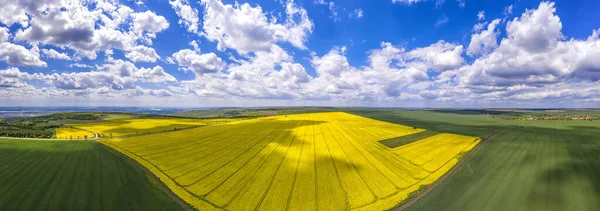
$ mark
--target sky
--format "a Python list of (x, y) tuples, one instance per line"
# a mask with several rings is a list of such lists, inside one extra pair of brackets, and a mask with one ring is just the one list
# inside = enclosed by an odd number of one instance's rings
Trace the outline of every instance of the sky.
[(265, 0), (259, 1), (199, 0), (0, 0), (0, 106), (127, 106), (160, 107), (318, 106), (493, 108), (600, 108), (600, 1), (567, 0), (547, 1), (512, 0), (485, 1), (473, 0), (375, 0), (369, 1), (337, 0)]

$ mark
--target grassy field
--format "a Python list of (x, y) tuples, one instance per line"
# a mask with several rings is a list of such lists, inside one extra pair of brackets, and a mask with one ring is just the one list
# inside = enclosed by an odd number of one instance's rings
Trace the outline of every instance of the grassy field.
[(98, 143), (79, 141), (44, 141), (0, 139), (0, 185), (0, 210), (164, 210), (181, 210), (180, 206), (173, 201), (163, 192), (155, 187), (155, 185), (142, 170), (116, 152)]
[(600, 121), (564, 121), (558, 120), (536, 121), (517, 121), (488, 118), (484, 115), (447, 113), (426, 111), (388, 110), (354, 110), (353, 113), (395, 123), (411, 125), (431, 130), (479, 136), (483, 137), (499, 129), (511, 128), (492, 139), (484, 143), (449, 177), (437, 188), (408, 210), (580, 210), (597, 210), (600, 204)]
[(440, 134), (436, 131), (427, 130), (422, 132), (421, 132), (404, 136), (392, 138), (390, 139), (380, 141), (380, 144), (381, 143), (391, 148), (394, 148), (408, 144), (421, 140)]
[(235, 121), (235, 119), (197, 119), (175, 118), (144, 118), (140, 119), (120, 119), (79, 124), (68, 124), (65, 126), (70, 126), (96, 132), (99, 133), (99, 137), (110, 137), (111, 133), (113, 137), (131, 135), (142, 134), (156, 132), (172, 131), (176, 129), (180, 129), (198, 126), (202, 126), (212, 124), (217, 124)]
[[(392, 208), (422, 186), (430, 184), (456, 164), (461, 154), (471, 149), (479, 141), (474, 137), (446, 134), (434, 136), (423, 144), (419, 142), (394, 149), (382, 145), (377, 141), (424, 131), (416, 128), (374, 120), (341, 112), (328, 113), (287, 115), (260, 118), (176, 132), (140, 137), (106, 140), (102, 142), (132, 157), (151, 170), (178, 195), (198, 209), (224, 208), (230, 210), (278, 210), (282, 209), (297, 210), (382, 210)], [(416, 154), (402, 154), (402, 150), (421, 152)]]

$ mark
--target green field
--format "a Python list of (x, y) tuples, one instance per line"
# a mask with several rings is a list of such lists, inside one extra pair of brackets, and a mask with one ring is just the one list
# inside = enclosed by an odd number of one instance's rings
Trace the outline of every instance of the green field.
[(98, 143), (79, 141), (44, 141), (0, 139), (0, 185), (0, 210), (178, 210), (182, 208), (156, 186), (143, 170), (121, 155)]
[(439, 132), (430, 130), (427, 130), (422, 132), (394, 138), (380, 141), (379, 142), (387, 146), (387, 147), (394, 148), (414, 142), (440, 134)]
[(473, 114), (458, 114), (450, 112), (417, 111), (397, 110), (355, 110), (354, 113), (377, 119), (443, 132), (449, 132), (484, 137), (494, 132), (510, 128), (506, 131), (499, 133), (494, 139), (485, 142), (451, 175), (433, 191), (408, 209), (410, 210), (585, 210), (597, 210), (600, 206), (600, 121), (562, 121), (558, 120), (538, 121), (523, 121), (501, 120)]

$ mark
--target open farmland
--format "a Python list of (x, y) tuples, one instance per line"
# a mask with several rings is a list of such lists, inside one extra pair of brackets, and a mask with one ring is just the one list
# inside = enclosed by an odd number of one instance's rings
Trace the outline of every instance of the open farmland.
[(66, 124), (70, 126), (96, 132), (98, 133), (100, 137), (111, 137), (111, 133), (113, 137), (148, 133), (170, 131), (177, 129), (187, 128), (212, 124), (224, 123), (236, 120), (234, 119), (197, 119), (175, 118), (146, 118), (142, 119), (121, 119), (78, 124)]
[(53, 141), (0, 139), (0, 185), (0, 210), (103, 210), (181, 210), (180, 206), (173, 201), (150, 180), (144, 171), (128, 160), (117, 152), (97, 143), (81, 141)]
[[(379, 121), (341, 112), (322, 113), (267, 117), (182, 131), (146, 136), (103, 140), (102, 142), (133, 158), (149, 169), (180, 197), (198, 209), (258, 210), (349, 210), (380, 210), (389, 209), (401, 202), (423, 185), (431, 184), (457, 163), (460, 156), (478, 143), (479, 138), (449, 134), (442, 134), (395, 149), (384, 146), (377, 141), (422, 132), (421, 129)], [(405, 152), (426, 152), (422, 156)]]
[(600, 121), (568, 121), (564, 120), (520, 121), (490, 118), (483, 115), (415, 110), (416, 111), (384, 109), (356, 109), (353, 113), (394, 123), (414, 125), (425, 129), (485, 137), (493, 133), (498, 133), (494, 138), (483, 142), (460, 167), (436, 188), (408, 209), (417, 211), (430, 210), (463, 210), (468, 211), (495, 210), (598, 210), (600, 203)]
[(90, 138), (94, 138), (95, 136), (93, 133), (86, 131), (78, 129), (68, 128), (56, 128), (56, 138), (61, 139), (84, 139), (85, 137)]

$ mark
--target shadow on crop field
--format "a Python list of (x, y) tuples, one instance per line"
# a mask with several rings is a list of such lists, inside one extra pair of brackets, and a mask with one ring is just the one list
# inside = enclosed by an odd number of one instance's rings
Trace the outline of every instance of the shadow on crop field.
[[(541, 186), (548, 186), (552, 188), (545, 193), (551, 196), (546, 202), (555, 206), (564, 198), (578, 192), (584, 192), (588, 193), (585, 197), (589, 201), (594, 201), (597, 203), (600, 198), (600, 129), (593, 127), (585, 127), (575, 126), (571, 131), (561, 132), (566, 134), (557, 135), (560, 137), (565, 137), (561, 146), (567, 151), (561, 156), (564, 156), (560, 163), (540, 174), (538, 182), (542, 184)], [(540, 191), (532, 193), (531, 197), (535, 198), (536, 195), (542, 194)], [(559, 132), (554, 131), (555, 135)]]

